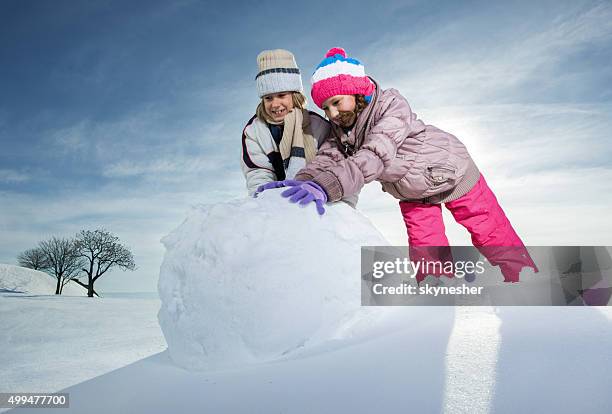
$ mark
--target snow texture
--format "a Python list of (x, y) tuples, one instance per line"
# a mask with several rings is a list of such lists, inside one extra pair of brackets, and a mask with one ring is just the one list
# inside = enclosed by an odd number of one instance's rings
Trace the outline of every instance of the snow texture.
[[(397, 413), (401, 412), (458, 414), (553, 413), (567, 414), (581, 412), (608, 414), (612, 411), (612, 397), (608, 389), (612, 379), (612, 307), (547, 307), (543, 306), (471, 307), (369, 307), (348, 316), (335, 328), (321, 334), (319, 345), (302, 347), (278, 360), (217, 370), (188, 371), (178, 367), (169, 357), (156, 316), (160, 303), (156, 300), (73, 297), (50, 295), (41, 296), (0, 292), (0, 392), (37, 393), (64, 392), (70, 394), (70, 408), (62, 409), (61, 413), (90, 414), (122, 413), (145, 414), (184, 412), (239, 413)], [(14, 414), (37, 413), (58, 410), (35, 408), (18, 408)]]
[(179, 365), (191, 369), (216, 369), (272, 360), (332, 339), (360, 310), (360, 246), (389, 244), (365, 216), (344, 203), (328, 204), (325, 216), (318, 216), (313, 204), (301, 208), (280, 197), (281, 190), (269, 190), (256, 198), (242, 199), (209, 206), (197, 206), (180, 226), (162, 240), (167, 250), (161, 269), (158, 288), (162, 304), (159, 314), (159, 321), (167, 341), (171, 358)]
[[(55, 294), (56, 286), (57, 281), (46, 273), (39, 271), (12, 265), (4, 264), (0, 264), (0, 292), (5, 293), (21, 293), (37, 295), (51, 295)], [(83, 296), (87, 294), (86, 290), (73, 282), (69, 282), (62, 291), (62, 295), (71, 296)]]
[(61, 295), (0, 294), (0, 373), (0, 392), (54, 392), (104, 374), (164, 350), (167, 346), (155, 317), (159, 307), (159, 300), (78, 297)]
[[(290, 414), (335, 413), (441, 413), (447, 414), (580, 413), (609, 414), (612, 410), (611, 382), (612, 312), (611, 307), (393, 307), (382, 324), (379, 320), (361, 321), (372, 328), (367, 334), (326, 343), (278, 361), (214, 371), (187, 371), (176, 366), (161, 349), (163, 340), (151, 301), (141, 300), (55, 297), (33, 298), (0, 295), (0, 330), (10, 333), (11, 341), (1, 344), (4, 353), (0, 355), (0, 392), (65, 392), (70, 394), (70, 409), (21, 408), (9, 412), (17, 414), (51, 412), (83, 414), (229, 413), (286, 413)], [(58, 329), (56, 315), (59, 311), (67, 315), (67, 328), (80, 319), (74, 329)], [(65, 389), (61, 384), (75, 384)]]

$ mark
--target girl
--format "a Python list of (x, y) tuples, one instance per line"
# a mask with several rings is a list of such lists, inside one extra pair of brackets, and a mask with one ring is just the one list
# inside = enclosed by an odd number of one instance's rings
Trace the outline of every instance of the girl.
[[(332, 122), (331, 133), (315, 158), (295, 176), (296, 181), (277, 183), (277, 186), (290, 186), (282, 195), (303, 205), (315, 200), (320, 214), (324, 212), (322, 205), (359, 192), (363, 185), (375, 180), (381, 182), (383, 190), (398, 199), (409, 238), (411, 260), (434, 257), (438, 260), (451, 254), (442, 219), (441, 205), (445, 204), (456, 220), (470, 232), (473, 243), (493, 265), (500, 265), (505, 281), (516, 282), (523, 267), (532, 267), (537, 273), (537, 268), (465, 147), (456, 137), (418, 119), (403, 96), (395, 89), (382, 90), (374, 80), (365, 75), (364, 67), (358, 60), (348, 57), (342, 48), (334, 48), (329, 51), (312, 76), (312, 98)], [(421, 273), (416, 275), (418, 283), (426, 277)], [(435, 249), (426, 246), (443, 247)]]
[(314, 158), (319, 146), (329, 134), (329, 123), (319, 115), (305, 109), (306, 98), (303, 94), (301, 75), (293, 54), (284, 49), (262, 51), (257, 58), (259, 71), (256, 77), (257, 90), (261, 101), (257, 107), (256, 114), (248, 122), (243, 131), (242, 138), (242, 152), (241, 163), (249, 195), (254, 195), (256, 189), (263, 184), (293, 178), (297, 171)]

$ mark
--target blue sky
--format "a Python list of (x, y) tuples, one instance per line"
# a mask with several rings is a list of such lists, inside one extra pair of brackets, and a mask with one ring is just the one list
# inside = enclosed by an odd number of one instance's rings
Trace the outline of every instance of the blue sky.
[[(254, 2), (149, 1), (1, 1), (0, 8), (0, 263), (15, 263), (15, 254), (52, 235), (69, 236), (81, 229), (103, 226), (117, 234), (134, 252), (139, 269), (132, 273), (113, 272), (97, 282), (107, 290), (154, 290), (163, 253), (159, 240), (181, 222), (191, 205), (244, 197), (246, 192), (239, 164), (241, 130), (258, 103), (255, 87), (256, 56), (262, 49), (285, 48), (295, 53), (308, 92), (310, 75), (329, 47), (340, 46), (365, 63), (366, 71), (385, 87), (398, 88), (423, 120), (455, 134), (465, 143), (527, 244), (612, 244), (612, 220), (608, 219), (612, 198), (612, 146), (610, 142), (612, 86), (612, 3), (604, 1), (432, 2), (426, 1), (386, 2)], [(405, 231), (394, 200), (386, 197), (375, 182), (364, 190), (360, 207), (394, 244), (406, 244)], [(469, 244), (468, 232), (447, 220), (450, 241)]]

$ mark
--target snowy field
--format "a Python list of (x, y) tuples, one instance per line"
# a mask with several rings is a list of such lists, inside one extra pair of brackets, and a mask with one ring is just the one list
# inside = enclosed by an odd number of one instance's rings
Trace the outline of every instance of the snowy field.
[(5, 294), (0, 295), (0, 366), (2, 370), (0, 377), (0, 392), (44, 392), (57, 391), (103, 374), (164, 350), (166, 345), (157, 321), (157, 312), (160, 305), (158, 300), (142, 300), (56, 296), (40, 296), (25, 294)]
[[(70, 407), (60, 412), (91, 414), (124, 413), (408, 413), (612, 413), (612, 307), (563, 306), (501, 307), (360, 307), (360, 246), (385, 242), (366, 217), (345, 205), (329, 206), (325, 218), (275, 199), (273, 195), (194, 208), (186, 220), (162, 241), (167, 248), (159, 277), (159, 298), (51, 296), (48, 276), (0, 265), (0, 392), (69, 392)], [(23, 408), (15, 413), (46, 411)]]
[[(51, 295), (55, 293), (57, 280), (42, 272), (17, 266), (4, 264), (0, 263), (0, 293), (8, 294), (11, 293), (26, 293), (32, 295)], [(63, 295), (68, 296), (82, 296), (87, 294), (86, 290), (82, 287), (75, 283), (68, 283), (63, 290)]]
[(575, 412), (612, 413), (612, 398), (609, 385), (612, 381), (612, 312), (610, 308), (567, 307), (545, 307), (455, 308), (451, 307), (371, 308), (346, 339), (333, 341), (282, 360), (219, 371), (191, 372), (175, 366), (168, 358), (162, 333), (157, 322), (158, 301), (139, 299), (102, 299), (4, 294), (0, 297), (1, 367), (0, 392), (69, 392), (71, 407), (61, 412), (88, 413), (155, 413), (178, 412), (253, 413), (336, 413), (340, 412), (507, 413), (526, 412), (569, 413)]

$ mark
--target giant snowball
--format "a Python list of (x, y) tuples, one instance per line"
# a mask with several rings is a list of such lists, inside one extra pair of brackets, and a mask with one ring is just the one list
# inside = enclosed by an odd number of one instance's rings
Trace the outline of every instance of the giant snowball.
[(177, 364), (190, 369), (214, 369), (275, 359), (312, 344), (314, 338), (320, 343), (332, 326), (360, 307), (360, 246), (389, 244), (365, 216), (344, 203), (327, 204), (325, 216), (318, 216), (314, 205), (299, 207), (280, 197), (281, 190), (268, 190), (255, 199), (251, 198), (195, 207), (181, 225), (162, 240), (167, 250), (161, 268), (158, 288), (162, 304), (159, 314), (159, 321), (167, 342), (170, 356)]

